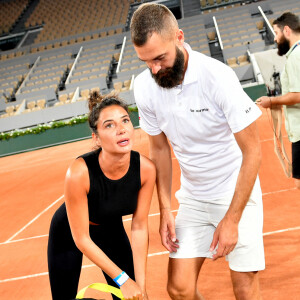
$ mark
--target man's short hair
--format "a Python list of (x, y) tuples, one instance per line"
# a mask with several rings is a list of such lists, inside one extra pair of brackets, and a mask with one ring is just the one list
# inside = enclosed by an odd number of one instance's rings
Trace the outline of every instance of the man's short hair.
[(162, 35), (166, 38), (170, 37), (174, 30), (178, 28), (178, 24), (176, 19), (172, 12), (165, 6), (160, 4), (150, 3), (146, 3), (141, 5), (134, 13), (132, 17), (130, 26), (131, 32), (131, 36), (133, 44), (137, 46), (143, 46), (147, 41), (149, 37), (151, 37), (154, 32), (158, 34)]
[(277, 25), (282, 31), (284, 27), (284, 26), (288, 26), (291, 30), (297, 33), (300, 33), (300, 24), (298, 16), (290, 12), (287, 12), (283, 14), (275, 20), (274, 19), (273, 25)]

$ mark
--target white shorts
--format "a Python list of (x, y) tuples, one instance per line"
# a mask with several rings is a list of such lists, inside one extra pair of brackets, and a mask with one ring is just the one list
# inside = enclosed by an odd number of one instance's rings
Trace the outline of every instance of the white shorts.
[[(188, 198), (184, 199), (177, 199), (181, 202), (175, 222), (176, 226), (176, 235), (179, 242), (178, 252), (170, 253), (170, 258), (187, 258), (204, 257), (211, 258), (212, 254), (209, 250), (211, 243), (213, 239), (213, 235), (218, 224), (227, 212), (229, 206), (215, 203), (208, 203)], [(252, 201), (251, 205), (247, 205), (244, 210), (238, 228), (238, 241), (236, 246), (232, 252), (226, 256), (226, 260), (229, 261), (229, 266), (231, 270), (239, 272), (246, 272), (257, 271), (265, 269), (265, 264), (263, 238), (262, 232), (263, 226), (263, 213), (262, 198)]]

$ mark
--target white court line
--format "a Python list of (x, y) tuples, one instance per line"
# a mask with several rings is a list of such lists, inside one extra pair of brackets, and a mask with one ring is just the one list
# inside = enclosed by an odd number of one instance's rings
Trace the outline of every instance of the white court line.
[[(158, 213), (149, 214), (148, 217), (156, 216), (160, 215), (159, 211)], [(130, 218), (122, 220), (125, 222), (126, 221), (131, 221), (132, 219), (133, 218)], [(174, 213), (172, 212), (176, 212), (179, 210), (173, 210), (170, 212)]]
[(12, 236), (5, 242), (3, 243), (5, 244), (9, 242), (16, 236), (24, 230), (31, 224), (36, 220), (44, 213), (48, 210), (59, 201), (65, 196), (63, 195), (60, 197), (49, 206), (40, 213), (28, 223), (22, 228)]
[(276, 191), (264, 193), (261, 195), (263, 196), (271, 194), (284, 192), (294, 190), (296, 190), (296, 187), (288, 189), (287, 189)]
[[(50, 235), (46, 234), (45, 235), (41, 235), (32, 237), (25, 238), (16, 240), (8, 241), (0, 243), (0, 245), (6, 244), (19, 242), (23, 241), (27, 241), (28, 240), (40, 238), (47, 237)], [(160, 215), (160, 213), (156, 213), (148, 215), (148, 217), (150, 217)], [(126, 218), (128, 219), (124, 219), (123, 222), (131, 221), (133, 219), (131, 218)], [(173, 210), (170, 212), (176, 212), (179, 210)], [(24, 227), (23, 227), (24, 229), (26, 228)]]
[[(40, 237), (46, 237), (49, 235), (43, 235), (35, 237), (31, 237), (17, 240), (13, 241), (11, 241), (12, 239), (26, 228), (32, 223), (40, 216), (50, 208), (64, 197), (64, 195), (62, 195), (62, 196), (51, 204), (51, 205), (38, 215), (20, 230), (11, 237), (11, 238), (4, 242), (0, 243), (0, 245), (16, 242), (28, 240)], [(284, 192), (292, 190), (296, 190), (295, 186), (294, 188), (281, 190), (271, 192), (263, 193), (262, 196), (278, 193)], [(150, 214), (149, 217), (154, 216), (160, 215), (160, 213), (153, 213), (155, 214)], [(133, 219), (131, 218), (127, 218), (129, 219), (125, 219), (122, 221), (130, 221)], [(179, 210), (174, 210), (171, 212), (176, 212)]]
[[(271, 141), (274, 141), (274, 138), (270, 138), (268, 139), (260, 140), (261, 144), (263, 142)], [(283, 138), (288, 138), (288, 136), (286, 135), (284, 136), (281, 137)]]
[[(12, 278), (4, 279), (0, 280), (0, 283), (2, 283), (20, 280), (25, 279), (48, 275), (48, 272), (42, 272), (44, 273), (40, 273), (23, 276)], [(291, 231), (300, 230), (300, 226), (297, 227), (284, 229), (270, 232), (264, 233), (263, 236), (267, 236), (275, 234), (280, 233)], [(148, 257), (158, 256), (163, 255), (165, 255), (169, 253), (168, 251), (162, 251), (164, 252), (160, 252), (148, 254)], [(86, 268), (95, 267), (97, 266), (94, 264), (88, 264), (90, 265), (86, 265), (82, 266), (82, 268)]]
[(50, 236), (47, 234), (44, 235), (34, 236), (32, 237), (24, 238), (10, 241), (2, 242), (0, 244), (1, 245), (15, 243), (28, 240), (36, 239)]
[(300, 226), (296, 227), (290, 228), (274, 231), (265, 233), (263, 233), (263, 236), (267, 236), (272, 235), (278, 233), (286, 232), (290, 231), (299, 230), (300, 228)]

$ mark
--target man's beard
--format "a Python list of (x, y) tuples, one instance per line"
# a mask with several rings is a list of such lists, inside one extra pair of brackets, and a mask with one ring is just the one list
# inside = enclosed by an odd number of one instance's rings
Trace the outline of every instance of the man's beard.
[(278, 49), (277, 53), (279, 56), (283, 56), (284, 55), (288, 52), (290, 48), (289, 42), (283, 35), (280, 40), (277, 45), (278, 45)]
[(164, 69), (165, 70), (160, 70), (155, 74), (152, 73), (150, 68), (150, 72), (152, 76), (158, 85), (164, 88), (170, 89), (178, 85), (182, 82), (184, 74), (184, 55), (182, 51), (176, 46), (176, 56), (175, 61), (172, 67)]

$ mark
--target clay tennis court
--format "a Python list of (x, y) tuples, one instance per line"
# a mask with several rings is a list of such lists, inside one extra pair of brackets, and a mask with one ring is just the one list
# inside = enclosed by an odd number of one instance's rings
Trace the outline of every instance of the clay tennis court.
[[(49, 225), (52, 215), (64, 200), (63, 195), (64, 176), (71, 161), (79, 155), (91, 150), (93, 146), (91, 139), (21, 154), (0, 158), (0, 188), (1, 192), (0, 207), (0, 299), (44, 300), (51, 299), (47, 270), (47, 246)], [(263, 114), (258, 121), (263, 158), (260, 173), (260, 177), (263, 194), (264, 210), (264, 239), (266, 258), (266, 270), (260, 273), (262, 295), (265, 300), (294, 299), (300, 299), (300, 192), (294, 188), (294, 180), (286, 178), (274, 151), (273, 135), (270, 118), (264, 109)], [(159, 212), (156, 191), (153, 196), (149, 218), (150, 240), (147, 277), (148, 295), (151, 300), (169, 299), (166, 289), (168, 254), (161, 245), (158, 231), (159, 223)], [(234, 299), (229, 272), (225, 259), (221, 259), (215, 262), (206, 260), (198, 282), (199, 289), (207, 300), (225, 300)], [(84, 258), (79, 288), (94, 282), (103, 282), (103, 277), (100, 270), (88, 260)], [(136, 129), (135, 134), (135, 144), (134, 149), (148, 156), (148, 138), (141, 129)], [(180, 172), (177, 160), (173, 158), (173, 172), (172, 207), (175, 215), (178, 206), (173, 194), (179, 187)], [(287, 152), (290, 153), (290, 149), (285, 130), (283, 134)], [(127, 231), (129, 232), (131, 221), (129, 216), (124, 218)], [(86, 295), (97, 297), (93, 291), (89, 291)], [(98, 298), (110, 298), (102, 294)]]

